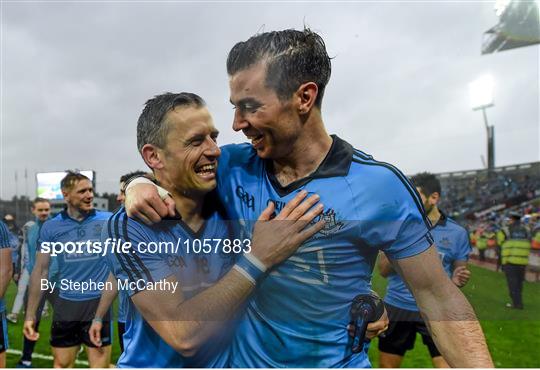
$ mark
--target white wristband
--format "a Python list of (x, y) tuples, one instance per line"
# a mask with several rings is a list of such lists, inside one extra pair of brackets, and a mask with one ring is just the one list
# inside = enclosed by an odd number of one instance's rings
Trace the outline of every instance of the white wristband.
[(141, 176), (134, 179), (130, 182), (129, 183), (125, 190), (126, 194), (134, 185), (139, 184), (150, 184), (156, 187), (159, 195), (162, 200), (163, 200), (168, 197), (172, 197), (168, 191), (161, 187), (157, 185), (149, 179), (145, 177)]

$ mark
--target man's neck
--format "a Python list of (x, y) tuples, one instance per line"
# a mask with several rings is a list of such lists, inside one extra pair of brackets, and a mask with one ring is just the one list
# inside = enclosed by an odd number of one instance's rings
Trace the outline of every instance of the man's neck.
[(182, 221), (190, 227), (194, 231), (198, 231), (203, 224), (204, 220), (202, 213), (204, 201), (204, 194), (196, 194), (188, 193), (171, 185), (169, 182), (164, 179), (160, 180), (159, 175), (155, 176), (161, 186), (171, 194), (174, 201), (176, 210), (180, 214)]
[(440, 211), (437, 206), (433, 206), (428, 215), (428, 217), (432, 225), (435, 226), (439, 221), (441, 217), (441, 215)]
[(322, 123), (312, 128), (305, 127), (303, 136), (296, 140), (295, 145), (286, 157), (273, 160), (274, 174), (283, 187), (293, 182), (306, 177), (316, 171), (327, 155), (332, 145), (332, 138), (326, 132)]
[(175, 203), (177, 211), (179, 212), (181, 216), (183, 221), (194, 231), (198, 231), (204, 222), (204, 219), (202, 214), (203, 204), (204, 197), (192, 197), (179, 194), (172, 193)]
[(84, 220), (88, 215), (89, 212), (85, 212), (79, 209), (68, 204), (67, 209), (67, 213), (69, 216), (71, 218), (75, 220), (80, 221)]

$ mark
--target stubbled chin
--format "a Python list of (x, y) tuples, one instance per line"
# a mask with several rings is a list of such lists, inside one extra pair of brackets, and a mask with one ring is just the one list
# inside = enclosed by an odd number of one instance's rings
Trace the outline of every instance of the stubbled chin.
[(255, 148), (256, 151), (258, 156), (261, 158), (265, 159), (269, 159), (270, 157), (269, 152), (266, 148), (262, 147), (264, 148), (258, 148), (260, 149)]

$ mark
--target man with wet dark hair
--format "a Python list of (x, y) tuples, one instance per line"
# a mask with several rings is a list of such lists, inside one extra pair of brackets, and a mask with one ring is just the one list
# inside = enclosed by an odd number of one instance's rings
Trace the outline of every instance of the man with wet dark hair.
[[(430, 225), (417, 192), (404, 175), (393, 166), (376, 160), (338, 137), (327, 133), (321, 112), (323, 94), (330, 75), (330, 60), (321, 37), (309, 29), (269, 32), (258, 34), (232, 48), (227, 61), (231, 102), (234, 107), (233, 130), (242, 131), (251, 144), (223, 146), (218, 173), (218, 192), (231, 218), (241, 220), (248, 235), (258, 214), (270, 201), (281, 206), (302, 190), (318, 194), (325, 206), (322, 217), (326, 223), (324, 229), (303, 244), (298, 251), (273, 270), (247, 304), (246, 313), (238, 328), (231, 350), (231, 367), (370, 367), (366, 346), (360, 353), (353, 353), (351, 341), (346, 332), (351, 302), (358, 293), (368, 294), (371, 286), (371, 275), (378, 251), (383, 250), (411, 288), (440, 350), (451, 365), (459, 367), (493, 367), (482, 331), (471, 306), (443, 270), (429, 230)], [(152, 223), (174, 213), (174, 209), (158, 199), (156, 188), (149, 184), (133, 184), (132, 192), (128, 189), (126, 203), (130, 213)], [(373, 335), (385, 328), (375, 328)]]
[(314, 105), (321, 108), (325, 88), (330, 79), (331, 71), (331, 61), (326, 51), (325, 43), (320, 35), (306, 28), (303, 32), (291, 29), (289, 30), (268, 32), (254, 36), (245, 42), (239, 42), (230, 51), (227, 60), (227, 73), (231, 76), (254, 65), (262, 60), (266, 61), (266, 69), (265, 85), (276, 92), (277, 96), (286, 102), (301, 84), (312, 81), (317, 84), (318, 92)]

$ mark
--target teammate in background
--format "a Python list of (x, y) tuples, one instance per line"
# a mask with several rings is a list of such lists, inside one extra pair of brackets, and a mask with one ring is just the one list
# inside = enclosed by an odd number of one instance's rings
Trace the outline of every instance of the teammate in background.
[[(235, 45), (230, 52), (227, 61), (231, 102), (235, 109), (233, 129), (244, 133), (252, 144), (223, 146), (218, 173), (218, 193), (227, 209), (229, 218), (246, 222), (246, 233), (250, 232), (251, 223), (270, 201), (282, 205), (301, 191), (318, 193), (326, 207), (324, 211), (325, 228), (270, 274), (247, 304), (247, 311), (237, 330), (231, 352), (231, 367), (355, 367), (370, 366), (365, 351), (354, 355), (346, 331), (351, 300), (359, 293), (369, 293), (372, 270), (378, 250), (385, 250), (410, 287), (441, 351), (453, 367), (493, 367), (481, 328), (469, 303), (444, 272), (429, 232), (420, 198), (403, 174), (390, 165), (377, 161), (339, 138), (326, 133), (321, 113), (323, 93), (330, 76), (330, 60), (321, 36), (306, 29), (262, 33)], [(162, 217), (174, 214), (174, 208), (161, 201), (153, 184), (138, 184), (127, 190), (126, 204), (132, 213), (146, 222), (157, 222)]]
[[(413, 296), (400, 276), (395, 271), (384, 253), (379, 254), (379, 270), (381, 275), (388, 279), (387, 293), (384, 299), (388, 312), (390, 323), (389, 328), (384, 337), (379, 338), (379, 366), (383, 368), (399, 368), (406, 352), (413, 348), (416, 340), (417, 332), (421, 335), (424, 343), (428, 348), (434, 367), (442, 368), (450, 367), (437, 348), (420, 313)], [(441, 196), (441, 184), (434, 174), (427, 173), (420, 173), (411, 179), (421, 197), (424, 208), (433, 227), (431, 233), (434, 239), (437, 251), (445, 271), (457, 287), (463, 287), (468, 281), (470, 277), (470, 272), (467, 268), (467, 263), (471, 248), (467, 231), (453, 220), (446, 216), (437, 206)]]
[(135, 171), (128, 173), (120, 177), (119, 189), (119, 193), (117, 197), (117, 201), (123, 206), (124, 205), (125, 197), (126, 183), (132, 178), (133, 178), (146, 175), (147, 173), (143, 171)]
[(15, 218), (12, 214), (9, 213), (4, 215), (3, 220), (7, 227), (8, 231), (9, 242), (11, 247), (12, 253), (11, 262), (12, 260), (12, 273), (14, 282), (17, 284), (19, 279), (20, 271), (20, 254), (21, 244), (20, 231), (16, 223)]
[(500, 232), (501, 248), (501, 256), (502, 268), (505, 274), (512, 303), (507, 303), (505, 307), (517, 309), (523, 309), (522, 292), (524, 278), (531, 248), (531, 241), (530, 234), (526, 227), (521, 224), (521, 214), (511, 211), (507, 226), (502, 228)]
[(4, 222), (0, 221), (0, 368), (6, 368), (6, 351), (8, 347), (7, 322), (5, 317), (6, 313), (4, 300), (3, 299), (8, 286), (12, 277), (11, 245), (9, 238), (9, 230)]
[(19, 314), (23, 306), (30, 275), (35, 263), (35, 259), (37, 239), (41, 226), (44, 221), (48, 219), (51, 211), (49, 200), (42, 198), (37, 198), (32, 202), (31, 211), (35, 219), (27, 222), (22, 228), (22, 240), (20, 252), (20, 258), (21, 264), (19, 268), (20, 273), (18, 281), (17, 294), (15, 298), (11, 312), (7, 316), (7, 320), (13, 323), (17, 323)]
[[(301, 194), (281, 210), (274, 220), (269, 220), (274, 211), (273, 203), (266, 207), (251, 239), (235, 239), (231, 224), (225, 221), (219, 202), (213, 193), (216, 183), (217, 162), (221, 153), (216, 143), (218, 133), (202, 98), (192, 93), (166, 93), (149, 100), (139, 118), (137, 126), (137, 146), (145, 162), (152, 170), (156, 179), (171, 195), (180, 218), (165, 220), (151, 227), (129, 218), (121, 208), (109, 221), (103, 237), (131, 242), (134, 247), (126, 254), (108, 255), (115, 277), (121, 281), (165, 282), (172, 286), (180, 284), (179, 292), (167, 288), (130, 291), (129, 323), (125, 337), (125, 349), (118, 362), (118, 367), (223, 367), (227, 365), (227, 348), (232, 330), (229, 323), (253, 290), (265, 277), (265, 271), (285, 259), (305, 240), (321, 229), (323, 222), (308, 225), (322, 211), (322, 205), (316, 205), (318, 197), (312, 196), (300, 204), (308, 193)], [(174, 245), (179, 239), (184, 242), (179, 250), (166, 253), (150, 253), (135, 247), (152, 242), (170, 242)], [(192, 242), (205, 242), (203, 252), (190, 251), (184, 241)], [(240, 247), (231, 249), (231, 243)], [(240, 245), (231, 239), (241, 241)]]
[[(67, 205), (66, 209), (55, 217), (45, 222), (41, 228), (38, 240), (39, 250), (30, 280), (29, 297), (23, 333), (29, 340), (36, 341), (39, 337), (35, 327), (38, 306), (45, 289), (41, 289), (43, 280), (47, 281), (49, 266), (51, 255), (46, 252), (45, 243), (58, 242), (63, 244), (89, 241), (94, 242), (100, 240), (103, 225), (111, 214), (107, 212), (96, 211), (93, 207), (93, 189), (91, 181), (82, 174), (69, 171), (61, 182), (61, 190)], [(107, 368), (110, 362), (111, 342), (110, 321), (104, 325), (102, 336), (105, 347), (97, 348), (89, 341), (88, 330), (98, 304), (101, 292), (97, 290), (84, 291), (60, 285), (59, 295), (56, 299), (50, 341), (54, 354), (54, 367), (73, 367), (81, 344), (86, 344), (89, 366)], [(106, 281), (108, 272), (107, 264), (101, 255), (87, 251), (80, 253), (68, 253), (64, 251), (57, 255), (59, 274), (59, 280), (76, 283), (93, 281), (97, 283)], [(47, 289), (51, 288), (49, 283)]]
[[(89, 335), (91, 342), (99, 348), (101, 345), (101, 333), (103, 326), (103, 318), (106, 314), (111, 306), (115, 298), (119, 296), (117, 325), (119, 341), (121, 352), (125, 351), (124, 350), (123, 336), (126, 330), (127, 312), (129, 304), (129, 296), (124, 290), (118, 291), (118, 285), (111, 271), (108, 277), (107, 281), (112, 288), (104, 290), (101, 295), (99, 304), (89, 330)], [(119, 186), (119, 193), (117, 199), (118, 202), (123, 206), (125, 198), (125, 187), (126, 183), (130, 178), (147, 174), (143, 171), (133, 171), (135, 172), (128, 173), (120, 177)]]
[[(21, 250), (21, 261), (22, 259), (21, 273), (18, 284), (18, 290), (11, 313), (7, 317), (9, 321), (16, 323), (23, 303), (27, 304), (27, 289), (30, 277), (35, 264), (37, 249), (37, 242), (40, 230), (44, 222), (49, 218), (51, 210), (50, 203), (47, 199), (41, 198), (37, 198), (33, 201), (31, 210), (35, 217), (35, 220), (29, 221), (22, 227), (23, 239)], [(23, 352), (17, 366), (31, 368), (32, 356), (36, 342), (23, 336)], [(42, 314), (45, 310), (45, 304), (47, 299), (53, 306), (57, 291), (52, 293), (46, 291), (41, 300), (38, 307), (36, 321), (35, 330), (39, 331), (40, 319)], [(54, 277), (56, 268), (49, 268), (49, 281), (55, 281)], [(56, 265), (55, 258), (52, 264)]]

